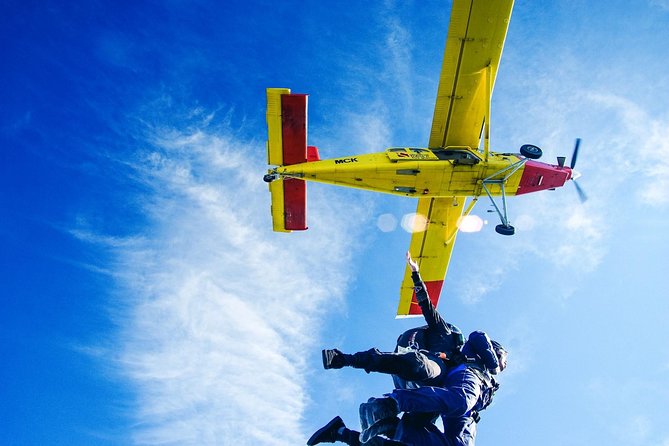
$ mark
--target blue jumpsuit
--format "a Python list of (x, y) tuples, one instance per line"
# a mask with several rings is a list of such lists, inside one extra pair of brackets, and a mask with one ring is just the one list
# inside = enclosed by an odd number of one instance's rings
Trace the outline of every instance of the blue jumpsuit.
[[(463, 364), (450, 371), (443, 382), (443, 387), (423, 387), (410, 390), (398, 389), (387, 395), (397, 401), (399, 412), (411, 412), (404, 415), (397, 428), (394, 439), (408, 445), (419, 446), (473, 446), (476, 434), (475, 414), (486, 407), (492, 394), (491, 383), (487, 381), (482, 372)], [(433, 423), (426, 423), (424, 417), (418, 417), (414, 415), (426, 412), (437, 413), (441, 415), (444, 426), (443, 434)]]

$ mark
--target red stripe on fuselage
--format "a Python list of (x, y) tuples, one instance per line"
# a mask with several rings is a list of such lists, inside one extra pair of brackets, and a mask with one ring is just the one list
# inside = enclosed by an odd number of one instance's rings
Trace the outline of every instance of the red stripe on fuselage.
[(516, 195), (524, 194), (542, 190), (551, 189), (563, 186), (567, 180), (571, 178), (572, 172), (570, 168), (542, 163), (530, 160), (525, 163), (523, 172)]
[[(432, 303), (436, 308), (443, 284), (443, 280), (438, 281), (429, 281), (425, 283), (427, 289), (428, 295)], [(416, 296), (414, 291), (411, 304), (409, 310), (408, 315), (422, 315), (422, 312), (416, 300)]]

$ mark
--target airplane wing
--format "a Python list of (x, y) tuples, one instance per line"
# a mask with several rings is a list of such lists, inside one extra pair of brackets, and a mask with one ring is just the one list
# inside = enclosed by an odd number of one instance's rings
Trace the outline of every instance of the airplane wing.
[(484, 120), (488, 109), (488, 94), (486, 86), (487, 67), (490, 66), (490, 88), (492, 92), (513, 6), (513, 0), (455, 0), (453, 4), (444, 58), (438, 89), (429, 143), (430, 148), (454, 146), (478, 147)]
[[(426, 285), (429, 296), (435, 306), (437, 305), (444, 279), (451, 255), (458, 228), (457, 223), (463, 212), (465, 197), (439, 197), (437, 198), (421, 198), (418, 203), (417, 214), (426, 218), (426, 230), (413, 233), (409, 250), (413, 257), (417, 261), (422, 278)], [(410, 267), (407, 266), (405, 272), (400, 292), (400, 301), (397, 313), (398, 317), (421, 315), (421, 310), (416, 301)]]
[[(490, 98), (502, 52), (513, 5), (513, 0), (454, 0), (429, 141), (429, 148), (443, 148), (457, 146), (479, 147), (483, 125), (488, 114)], [(465, 197), (420, 198), (416, 213), (427, 218), (426, 230), (413, 233), (409, 250), (418, 264), (432, 302), (437, 304), (448, 267), (457, 232), (457, 224), (464, 211)], [(397, 316), (401, 317), (422, 314), (415, 300), (410, 270), (407, 265), (401, 288)]]

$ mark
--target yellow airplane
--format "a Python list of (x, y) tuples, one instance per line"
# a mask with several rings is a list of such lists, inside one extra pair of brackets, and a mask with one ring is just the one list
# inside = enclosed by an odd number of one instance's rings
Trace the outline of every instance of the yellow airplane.
[[(273, 230), (283, 232), (306, 229), (306, 180), (418, 198), (417, 215), (423, 216), (424, 226), (412, 234), (409, 250), (418, 263), (433, 303), (437, 305), (461, 219), (469, 214), (479, 197), (484, 194), (488, 196), (501, 220), (495, 231), (509, 236), (515, 232), (507, 216), (506, 197), (560, 187), (575, 177), (573, 169), (578, 149), (578, 139), (570, 167), (565, 167), (565, 157), (559, 157), (557, 166), (536, 161), (542, 154), (540, 147), (526, 144), (520, 147), (519, 153), (498, 153), (489, 150), (491, 96), (513, 6), (513, 0), (454, 0), (428, 147), (393, 147), (381, 152), (321, 160), (317, 148), (307, 145), (307, 94), (293, 94), (286, 88), (267, 88), (268, 164), (272, 166), (264, 177), (271, 191)], [(397, 317), (422, 314), (415, 300), (410, 270), (406, 267), (401, 289)]]

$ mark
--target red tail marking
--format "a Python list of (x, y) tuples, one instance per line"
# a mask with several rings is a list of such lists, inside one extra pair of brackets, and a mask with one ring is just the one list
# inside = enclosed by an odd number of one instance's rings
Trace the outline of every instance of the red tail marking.
[(316, 161), (320, 161), (320, 157), (319, 155), (318, 148), (314, 146), (308, 146), (307, 149), (307, 161), (310, 162)]
[(281, 96), (282, 116), (283, 163), (285, 165), (297, 164), (306, 162), (307, 158), (307, 94), (288, 94)]
[[(430, 300), (436, 308), (438, 302), (443, 284), (443, 280), (438, 281), (429, 281), (425, 283)], [(414, 291), (408, 315), (422, 315), (422, 312), (416, 300), (416, 296)]]
[(306, 183), (302, 180), (290, 178), (284, 178), (284, 195), (285, 229), (290, 230), (306, 230)]

